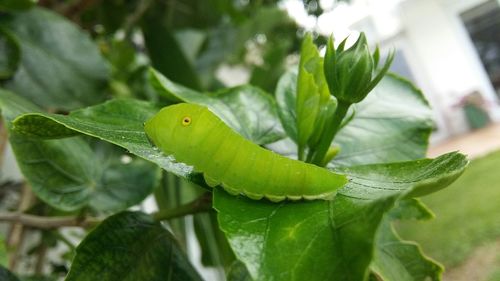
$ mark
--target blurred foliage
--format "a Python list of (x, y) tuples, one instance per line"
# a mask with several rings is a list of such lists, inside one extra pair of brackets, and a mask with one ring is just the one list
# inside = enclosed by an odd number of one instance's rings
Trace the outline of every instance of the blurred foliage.
[[(212, 99), (227, 96), (227, 111), (236, 123), (241, 118), (252, 120), (260, 113), (245, 114), (241, 109), (249, 106), (237, 102), (238, 97), (228, 97), (243, 90), (264, 101), (262, 105), (266, 106), (271, 97), (257, 86), (272, 92), (281, 74), (285, 71), (288, 57), (299, 50), (300, 35), (299, 28), (277, 4), (278, 1), (188, 0), (39, 0), (0, 0), (0, 86), (15, 93), (2, 92), (2, 110), (20, 166), (39, 200), (28, 207), (30, 213), (43, 216), (80, 215), (104, 215), (121, 210), (139, 202), (157, 186), (154, 192), (160, 210), (173, 208), (194, 199), (200, 193), (199, 188), (180, 183), (173, 175), (164, 173), (160, 182), (157, 168), (115, 146), (82, 137), (62, 139), (41, 140), (20, 136), (12, 131), (10, 123), (16, 116), (24, 112), (55, 112), (64, 113), (112, 98), (134, 98), (166, 104), (173, 102), (157, 92), (150, 82), (150, 66), (154, 67), (174, 83), (198, 90), (200, 95), (205, 92), (212, 92)], [(195, 217), (194, 225), (203, 250), (202, 263), (212, 266), (232, 263), (233, 256), (213, 217), (202, 214)], [(220, 66), (245, 68), (246, 75), (255, 87), (237, 88), (219, 91), (225, 87), (217, 73)], [(260, 131), (246, 130), (259, 142), (267, 143), (283, 136), (276, 116), (276, 111), (272, 104), (269, 111), (273, 117), (269, 126), (278, 126), (273, 134), (266, 135), (267, 126)], [(171, 221), (172, 228), (180, 241), (181, 248), (186, 250), (184, 218)], [(81, 125), (86, 116), (104, 119), (110, 107), (98, 107), (98, 112), (84, 110), (76, 116)], [(73, 244), (56, 230), (55, 242), (44, 246), (50, 249)], [(4, 266), (20, 249), (12, 248), (0, 251)], [(147, 105), (142, 116), (153, 113), (157, 106)], [(214, 252), (213, 242), (224, 249), (221, 253)], [(30, 265), (24, 275), (39, 272)], [(40, 251), (34, 249), (29, 256), (38, 257)], [(55, 127), (51, 127), (45, 134), (53, 136)], [(73, 132), (62, 130), (64, 136), (74, 136)], [(68, 272), (66, 259), (63, 272)], [(136, 111), (138, 104), (132, 105)], [(43, 124), (33, 125), (42, 128)]]
[(298, 50), (299, 44), (298, 25), (288, 17), (286, 12), (278, 8), (275, 1), (208, 0), (204, 1), (195, 0), (183, 1), (172, 0), (156, 1), (149, 0), (139, 1), (110, 0), (76, 13), (82, 26), (93, 33), (97, 38), (102, 39), (102, 43), (109, 52), (114, 52), (113, 46), (117, 47), (110, 38), (120, 35), (121, 39), (134, 48), (145, 50), (153, 66), (165, 75), (174, 81), (198, 90), (213, 90), (223, 86), (216, 75), (216, 70), (223, 64), (242, 65), (249, 71), (252, 84), (272, 91), (283, 69), (287, 55)]

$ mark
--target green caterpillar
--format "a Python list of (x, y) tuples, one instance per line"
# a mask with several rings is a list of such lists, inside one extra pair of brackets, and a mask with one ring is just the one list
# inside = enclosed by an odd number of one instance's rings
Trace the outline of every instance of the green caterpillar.
[(145, 123), (145, 131), (150, 140), (166, 154), (174, 156), (176, 160), (193, 166), (195, 171), (202, 172), (208, 185), (212, 187), (220, 185), (228, 192), (234, 195), (242, 194), (252, 199), (258, 200), (264, 197), (274, 202), (281, 201), (285, 199), (294, 200), (305, 199), (309, 200), (318, 199), (331, 200), (335, 195), (337, 190), (348, 182), (345, 176), (333, 173), (323, 168), (299, 161), (290, 159), (263, 148), (245, 139), (230, 128), (207, 108), (199, 105), (182, 103), (164, 108)]

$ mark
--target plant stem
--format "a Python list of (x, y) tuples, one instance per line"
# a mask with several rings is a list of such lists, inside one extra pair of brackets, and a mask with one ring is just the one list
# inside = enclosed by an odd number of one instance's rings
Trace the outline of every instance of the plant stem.
[[(18, 212), (7, 212), (5, 213), (0, 213), (0, 222), (10, 222), (24, 226), (41, 229), (52, 229), (60, 227), (92, 227), (98, 224), (100, 220), (96, 218), (89, 218), (91, 217), (83, 218), (78, 216), (46, 217), (20, 213)], [(212, 200), (211, 193), (207, 192), (195, 200), (179, 207), (160, 211), (152, 214), (155, 220), (160, 221), (197, 213), (211, 210), (212, 204), (211, 206)]]
[(42, 241), (39, 247), (36, 252), (36, 256), (35, 271), (35, 275), (42, 275), (43, 273), (43, 269), (45, 262), (45, 261), (47, 254), (48, 246), (44, 243), (43, 242), (43, 238)]
[[(25, 232), (24, 225), (15, 220), (11, 220), (12, 224), (11, 224), (8, 237), (6, 243), (8, 249), (13, 249), (9, 253), (9, 268), (11, 271), (15, 271), (16, 266), (23, 242)], [(18, 209), (20, 213), (29, 209), (32, 205), (35, 200), (35, 197), (30, 188), (25, 182), (22, 187), (21, 197)]]
[(130, 38), (132, 34), (134, 28), (137, 24), (142, 18), (153, 2), (153, 0), (142, 0), (138, 5), (134, 13), (130, 14), (126, 19), (123, 28), (125, 32), (125, 36), (126, 38)]
[(299, 161), (303, 161), (304, 159), (304, 147), (302, 145), (298, 145), (298, 159)]
[(51, 229), (61, 227), (71, 227), (75, 226), (82, 227), (90, 227), (94, 226), (100, 222), (100, 220), (93, 218), (70, 217), (66, 216), (60, 217), (47, 217), (25, 214), (17, 212), (7, 212), (5, 213), (0, 213), (0, 222), (14, 222), (14, 223), (29, 227), (41, 229)]
[(186, 215), (209, 211), (212, 207), (212, 193), (206, 192), (201, 196), (193, 201), (175, 208), (168, 209), (159, 211), (153, 214), (154, 220), (159, 221), (168, 220), (174, 218), (181, 217)]
[(311, 154), (307, 157), (311, 160), (310, 162), (319, 166), (323, 166), (325, 156), (335, 136), (339, 130), (343, 120), (344, 119), (351, 104), (340, 101), (339, 100), (337, 108), (334, 114), (327, 124), (322, 134), (321, 140), (317, 148), (311, 151)]
[(6, 151), (5, 149), (7, 145), (8, 140), (7, 129), (4, 122), (3, 121), (1, 117), (0, 119), (0, 168), (2, 167), (4, 162), (3, 160), (5, 156)]
[(53, 235), (64, 244), (72, 251), (74, 251), (76, 248), (74, 244), (67, 238), (61, 233), (58, 231), (56, 230), (52, 232), (52, 236)]

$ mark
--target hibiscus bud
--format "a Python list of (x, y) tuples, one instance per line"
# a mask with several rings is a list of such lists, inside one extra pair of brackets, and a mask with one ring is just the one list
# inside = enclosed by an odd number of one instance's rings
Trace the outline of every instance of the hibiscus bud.
[(383, 67), (378, 70), (379, 56), (378, 46), (372, 56), (370, 52), (365, 34), (362, 32), (355, 44), (348, 49), (344, 50), (347, 38), (339, 44), (337, 49), (334, 48), (332, 36), (328, 42), (326, 53), (324, 60), (324, 71), (328, 86), (331, 94), (336, 97), (338, 101), (348, 104), (358, 103), (364, 99), (368, 94), (381, 80), (388, 70), (394, 57), (394, 52), (390, 52)]

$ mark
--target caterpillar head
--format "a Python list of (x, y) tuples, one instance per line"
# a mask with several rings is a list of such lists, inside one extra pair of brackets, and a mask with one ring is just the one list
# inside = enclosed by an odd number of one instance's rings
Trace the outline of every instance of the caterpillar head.
[(193, 104), (182, 103), (174, 105), (168, 106), (162, 109), (145, 123), (145, 131), (148, 138), (152, 143), (161, 149), (164, 153), (171, 153), (181, 144), (191, 137), (192, 131), (196, 124), (196, 123), (200, 121), (200, 115), (207, 108), (202, 106)]

